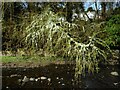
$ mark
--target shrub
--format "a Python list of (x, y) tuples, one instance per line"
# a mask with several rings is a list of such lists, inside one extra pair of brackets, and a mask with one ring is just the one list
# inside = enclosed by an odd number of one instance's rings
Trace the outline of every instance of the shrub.
[(112, 18), (108, 21), (107, 21), (106, 25), (105, 30), (107, 34), (107, 38), (105, 40), (108, 45), (113, 46), (119, 46), (120, 44), (120, 15), (116, 15), (112, 16)]

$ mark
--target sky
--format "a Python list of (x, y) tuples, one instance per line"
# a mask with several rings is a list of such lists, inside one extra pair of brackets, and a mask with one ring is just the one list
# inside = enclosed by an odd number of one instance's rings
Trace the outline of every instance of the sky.
[[(94, 2), (85, 2), (84, 6), (85, 8), (86, 11), (89, 7), (91, 7), (95, 10), (96, 9), (95, 4)], [(100, 2), (97, 2), (97, 7), (100, 11), (101, 9), (101, 7)], [(116, 8), (116, 3), (118, 2), (114, 3), (113, 7)], [(117, 3), (119, 4), (118, 7), (120, 7), (120, 1)], [(88, 1), (89, 1), (90, 0), (88, 0)]]
[[(93, 2), (90, 1), (92, 0), (87, 0), (87, 2), (84, 2), (84, 7), (86, 12), (88, 8), (91, 7), (95, 10), (96, 10), (95, 3)], [(101, 10), (101, 6), (99, 0), (97, 0), (97, 9)], [(26, 0), (21, 0), (22, 2), (26, 2)], [(25, 3), (24, 4), (27, 8), (27, 4)], [(120, 0), (119, 2), (119, 8), (120, 6)], [(114, 7), (115, 9), (115, 4)]]
[[(90, 7), (92, 7), (95, 11), (96, 7), (95, 9), (95, 3), (93, 2), (86, 2), (84, 3), (85, 11)], [(97, 7), (100, 11), (101, 10), (101, 6), (99, 2), (97, 2)]]

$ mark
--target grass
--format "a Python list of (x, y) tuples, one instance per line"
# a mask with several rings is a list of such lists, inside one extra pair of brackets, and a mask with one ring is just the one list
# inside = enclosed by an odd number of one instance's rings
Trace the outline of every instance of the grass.
[(45, 65), (53, 62), (53, 63), (57, 61), (63, 61), (63, 58), (59, 57), (48, 57), (50, 56), (45, 57), (35, 56), (0, 56), (1, 57), (2, 57), (2, 63), (10, 63), (8, 62), (15, 63), (23, 63), (32, 62), (33, 64), (42, 63), (40, 64)]
[(4, 63), (13, 62), (17, 62), (24, 61), (24, 58), (22, 56), (16, 57), (18, 56), (14, 57), (16, 56), (2, 56), (2, 62)]

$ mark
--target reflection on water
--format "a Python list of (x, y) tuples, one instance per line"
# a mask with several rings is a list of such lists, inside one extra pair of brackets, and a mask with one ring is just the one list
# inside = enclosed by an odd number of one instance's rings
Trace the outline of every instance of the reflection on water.
[[(42, 67), (36, 68), (3, 68), (2, 70), (3, 75), (2, 80), (2, 85), (3, 89), (20, 88), (28, 88), (28, 89), (29, 90), (29, 88), (84, 88), (84, 89), (91, 88), (120, 88), (120, 69), (118, 67), (120, 66), (111, 66), (101, 67), (101, 68), (98, 74), (87, 74), (86, 72), (86, 76), (82, 76), (80, 80), (80, 77), (79, 80), (77, 84), (75, 83), (76, 81), (74, 79), (74, 71), (75, 65), (71, 64), (73, 65), (68, 64), (64, 65), (58, 65), (53, 64)], [(111, 72), (116, 72), (119, 74), (116, 76), (111, 74)]]

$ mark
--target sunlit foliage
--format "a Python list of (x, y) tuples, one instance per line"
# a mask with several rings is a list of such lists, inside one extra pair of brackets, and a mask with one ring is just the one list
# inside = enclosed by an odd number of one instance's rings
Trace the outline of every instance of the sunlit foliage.
[(119, 46), (120, 44), (120, 15), (114, 15), (114, 17), (113, 15), (109, 21), (108, 20), (105, 28), (105, 30), (107, 33), (107, 37), (105, 41), (106, 41), (108, 45), (115, 46)]

